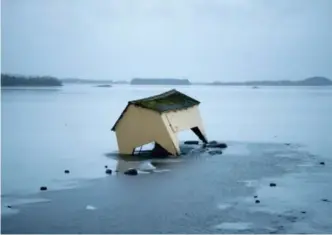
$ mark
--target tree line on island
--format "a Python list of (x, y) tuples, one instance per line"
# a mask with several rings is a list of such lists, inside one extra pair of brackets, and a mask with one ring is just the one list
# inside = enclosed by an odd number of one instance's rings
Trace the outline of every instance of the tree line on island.
[(187, 79), (169, 78), (133, 78), (130, 83), (132, 85), (191, 85), (192, 83)]
[(257, 81), (237, 82), (218, 82), (218, 81), (208, 84), (210, 85), (231, 86), (330, 86), (332, 85), (332, 81), (329, 79), (325, 77), (321, 77), (317, 76), (318, 77), (313, 77), (307, 78), (303, 80), (293, 81), (288, 80), (272, 81)]
[(236, 82), (222, 82), (218, 81), (212, 82), (191, 82), (187, 79), (167, 78), (135, 78), (130, 81), (130, 85), (197, 85), (230, 86), (332, 86), (332, 81), (326, 77), (322, 77), (316, 76), (317, 77), (312, 77), (301, 80), (295, 81), (286, 80), (274, 81), (258, 81)]
[(284, 80), (276, 81), (258, 81), (236, 82), (222, 82), (218, 81), (212, 82), (191, 82), (187, 79), (169, 78), (133, 78), (130, 82), (122, 80), (121, 81), (105, 80), (84, 79), (74, 78), (70, 78), (60, 79), (50, 76), (27, 76), (19, 75), (1, 74), (1, 86), (5, 87), (16, 86), (61, 86), (64, 84), (94, 84), (98, 87), (111, 87), (112, 84), (119, 84), (142, 85), (202, 85), (225, 86), (332, 86), (332, 81), (325, 77), (312, 77), (297, 81)]
[(23, 86), (23, 87), (30, 86), (36, 87), (55, 86), (62, 86), (62, 81), (54, 77), (48, 76), (27, 76), (19, 75), (1, 74), (1, 86), (4, 87)]

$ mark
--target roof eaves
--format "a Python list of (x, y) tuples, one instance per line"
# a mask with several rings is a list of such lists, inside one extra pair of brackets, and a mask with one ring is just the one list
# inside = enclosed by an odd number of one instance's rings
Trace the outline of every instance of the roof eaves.
[(135, 100), (130, 101), (130, 103), (134, 103), (132, 104), (139, 102), (152, 100), (164, 97), (173, 93), (178, 92), (176, 89), (172, 89), (172, 90), (167, 91), (163, 93), (147, 97)]
[(128, 102), (125, 108), (122, 112), (121, 114), (111, 129), (111, 131), (115, 131), (116, 127), (117, 126), (119, 122), (122, 118), (129, 107), (130, 106), (130, 102)]

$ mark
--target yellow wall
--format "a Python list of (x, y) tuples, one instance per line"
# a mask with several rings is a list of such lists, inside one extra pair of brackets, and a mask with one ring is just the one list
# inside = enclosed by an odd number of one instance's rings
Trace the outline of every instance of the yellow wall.
[(120, 153), (125, 154), (132, 154), (134, 148), (147, 144), (151, 142), (157, 142), (164, 148), (170, 152), (171, 154), (176, 155), (180, 152), (176, 142), (174, 142), (165, 126), (160, 114), (154, 111), (130, 105), (122, 118), (116, 127), (116, 133), (119, 151)]
[(170, 123), (171, 125), (171, 129), (172, 129), (174, 133), (192, 128), (198, 126), (196, 127), (200, 128), (202, 133), (205, 134), (204, 130), (203, 129), (203, 125), (199, 110), (197, 105), (190, 108), (183, 110), (167, 112), (162, 114), (164, 122), (165, 120), (169, 121), (165, 123)]

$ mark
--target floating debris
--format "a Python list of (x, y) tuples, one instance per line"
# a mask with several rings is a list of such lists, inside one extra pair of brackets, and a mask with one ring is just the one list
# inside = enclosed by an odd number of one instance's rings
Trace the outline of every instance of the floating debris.
[(270, 183), (270, 187), (276, 187), (276, 183)]
[(212, 141), (204, 145), (205, 148), (227, 148), (227, 144), (223, 143), (219, 143), (215, 141)]
[(105, 173), (108, 174), (112, 174), (112, 170), (110, 169), (106, 169)]
[(99, 85), (95, 86), (95, 87), (106, 88), (112, 87), (112, 85), (108, 84), (103, 84)]
[(184, 144), (191, 145), (198, 145), (199, 143), (199, 141), (185, 141)]
[(124, 174), (129, 175), (138, 175), (138, 171), (135, 169), (130, 169), (126, 171), (125, 170)]

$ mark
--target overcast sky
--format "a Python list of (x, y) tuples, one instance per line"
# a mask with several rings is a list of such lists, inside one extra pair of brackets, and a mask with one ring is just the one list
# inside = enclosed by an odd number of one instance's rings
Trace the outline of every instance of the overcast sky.
[(59, 77), (72, 77), (94, 79), (128, 80), (134, 77), (176, 77), (187, 78), (193, 81), (231, 81), (288, 79), (297, 80), (316, 75), (332, 77), (332, 0), (145, 0), (2, 0), (1, 18), (2, 22), (2, 39), (1, 58), (2, 72), (15, 73), (30, 75), (51, 75)]

